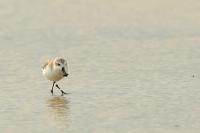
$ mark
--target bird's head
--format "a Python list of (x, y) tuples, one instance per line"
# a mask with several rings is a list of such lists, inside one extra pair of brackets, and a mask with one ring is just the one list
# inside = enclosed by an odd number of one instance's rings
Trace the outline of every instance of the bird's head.
[(65, 59), (61, 58), (58, 58), (54, 60), (54, 68), (57, 70), (62, 71), (64, 77), (67, 77), (68, 76), (68, 72), (66, 71), (68, 71), (67, 66), (67, 61)]

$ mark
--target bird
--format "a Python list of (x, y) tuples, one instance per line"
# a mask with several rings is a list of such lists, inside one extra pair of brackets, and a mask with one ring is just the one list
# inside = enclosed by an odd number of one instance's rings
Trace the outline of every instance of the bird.
[(64, 77), (68, 77), (69, 73), (68, 75), (68, 69), (67, 62), (64, 58), (60, 57), (57, 57), (53, 59), (50, 59), (43, 65), (42, 70), (43, 76), (44, 76), (49, 80), (53, 82), (53, 84), (51, 90), (51, 94), (53, 95), (54, 84), (59, 90), (60, 90), (62, 94), (61, 93), (62, 97), (64, 94), (69, 94), (65, 92), (64, 92), (58, 85), (56, 82), (64, 78)]

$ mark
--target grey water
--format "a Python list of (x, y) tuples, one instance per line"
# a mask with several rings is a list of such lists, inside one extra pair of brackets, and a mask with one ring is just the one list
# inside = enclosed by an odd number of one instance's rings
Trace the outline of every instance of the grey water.
[[(166, 1), (156, 0), (147, 1), (143, 0), (98, 0), (94, 1), (90, 0), (17, 0), (8, 0), (6, 1), (0, 0), (0, 88), (0, 133), (7, 133), (118, 133), (198, 133), (200, 129), (200, 34), (200, 20), (199, 16), (200, 8), (200, 1), (194, 0), (189, 1), (171, 0)], [(63, 57), (67, 59), (69, 66), (69, 77), (58, 82), (62, 89), (71, 94), (60, 96), (60, 91), (55, 89), (55, 93), (52, 97), (50, 91), (52, 83), (42, 76), (41, 69), (45, 61), (55, 57)]]

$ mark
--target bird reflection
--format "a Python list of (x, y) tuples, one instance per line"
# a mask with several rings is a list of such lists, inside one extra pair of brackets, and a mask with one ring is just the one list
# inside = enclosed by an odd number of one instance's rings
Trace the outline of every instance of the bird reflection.
[(70, 113), (69, 112), (69, 102), (65, 97), (59, 96), (61, 97), (55, 96), (57, 97), (51, 97), (51, 98), (47, 100), (47, 106), (49, 107), (50, 111), (50, 117), (52, 117), (58, 122), (63, 124), (66, 123), (64, 124), (68, 123), (68, 117)]

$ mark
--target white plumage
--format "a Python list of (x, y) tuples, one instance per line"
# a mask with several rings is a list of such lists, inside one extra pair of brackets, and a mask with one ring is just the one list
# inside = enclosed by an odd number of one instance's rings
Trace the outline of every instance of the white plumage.
[[(53, 90), (54, 84), (57, 83), (55, 82), (60, 80), (64, 77), (67, 77), (68, 75), (68, 70), (67, 61), (65, 59), (61, 58), (54, 58), (56, 59), (51, 59), (46, 62), (43, 67), (42, 70), (43, 75), (49, 80), (54, 82), (53, 83), (53, 84), (51, 92), (53, 95)], [(61, 90), (63, 96), (64, 93), (65, 95), (65, 92), (64, 91), (60, 89), (60, 87), (56, 84), (56, 87)]]

